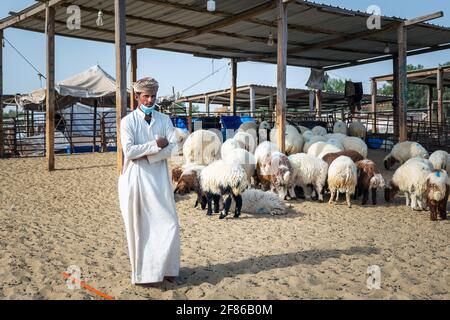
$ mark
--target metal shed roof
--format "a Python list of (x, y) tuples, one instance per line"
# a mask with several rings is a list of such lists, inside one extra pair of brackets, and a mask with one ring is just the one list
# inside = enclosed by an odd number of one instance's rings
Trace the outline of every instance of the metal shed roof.
[[(444, 87), (450, 87), (450, 66), (445, 67), (433, 68), (426, 69), (422, 69), (408, 72), (407, 75), (408, 82), (416, 84), (427, 85), (435, 87), (437, 86), (437, 75), (440, 69), (443, 71), (443, 79), (442, 77)], [(371, 78), (377, 82), (386, 81), (393, 81), (394, 76), (392, 74), (388, 75), (384, 75)]]
[[(267, 42), (269, 33), (272, 32), (276, 44), (277, 32), (277, 14), (276, 1), (262, 0), (237, 0), (217, 1), (217, 11), (209, 13), (206, 9), (206, 0), (126, 0), (127, 37), (127, 44), (140, 48), (151, 48), (192, 54), (196, 56), (216, 58), (235, 58), (239, 61), (256, 61), (276, 63), (277, 55), (277, 45), (269, 46)], [(391, 59), (393, 53), (397, 53), (396, 26), (404, 20), (396, 17), (381, 17), (381, 30), (369, 30), (366, 25), (368, 14), (363, 12), (349, 10), (302, 0), (288, 1), (288, 65), (331, 69)], [(56, 35), (114, 43), (114, 0), (49, 0), (49, 4), (56, 7)], [(408, 27), (408, 50), (410, 55), (450, 48), (450, 28), (424, 23)], [(45, 32), (45, 3), (40, 0), (38, 3), (0, 21), (0, 29), (11, 27), (40, 32)], [(67, 29), (67, 8), (71, 5), (78, 5), (81, 10), (81, 30), (71, 30)], [(97, 13), (101, 8), (104, 14), (104, 25), (100, 27), (96, 26)], [(384, 51), (387, 45), (391, 51), (388, 55)]]

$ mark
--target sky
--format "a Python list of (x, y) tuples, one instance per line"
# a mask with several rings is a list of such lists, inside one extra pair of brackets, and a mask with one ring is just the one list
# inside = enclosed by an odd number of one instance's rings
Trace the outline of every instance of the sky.
[[(231, 82), (231, 71), (228, 65), (229, 60), (225, 59), (216, 60), (194, 57), (190, 55), (150, 49), (138, 50), (138, 77), (151, 76), (156, 78), (160, 84), (159, 96), (172, 94), (172, 88), (184, 95), (201, 93), (229, 87)], [(115, 77), (115, 52), (114, 45), (97, 42), (60, 37), (56, 37), (56, 82), (60, 81), (85, 70), (97, 63), (111, 75)], [(444, 11), (444, 17), (431, 21), (435, 24), (450, 26), (450, 0), (322, 0), (317, 2), (357, 10), (366, 11), (370, 5), (380, 6), (382, 15), (412, 18), (439, 11)], [(4, 71), (4, 93), (9, 94), (29, 92), (44, 85), (39, 79), (36, 73), (7, 43), (4, 49), (3, 67)], [(9, 28), (4, 31), (4, 35), (40, 72), (45, 73), (45, 39), (43, 34)], [(256, 84), (276, 86), (276, 65), (253, 62), (238, 63), (237, 76), (237, 85)], [(392, 61), (387, 61), (331, 71), (329, 76), (340, 79), (349, 79), (356, 82), (363, 82), (365, 93), (369, 92), (369, 79), (373, 76), (392, 73)], [(426, 67), (434, 67), (443, 62), (450, 61), (450, 50), (408, 57), (408, 64), (421, 64)], [(287, 88), (304, 88), (310, 73), (309, 69), (297, 67), (287, 67)], [(35, 0), (0, 0), (0, 18), (7, 17), (9, 11), (19, 11), (28, 6), (34, 4)], [(197, 82), (223, 66), (226, 66), (214, 75), (186, 90)], [(225, 0), (216, 0), (216, 7), (220, 10), (220, 2)]]

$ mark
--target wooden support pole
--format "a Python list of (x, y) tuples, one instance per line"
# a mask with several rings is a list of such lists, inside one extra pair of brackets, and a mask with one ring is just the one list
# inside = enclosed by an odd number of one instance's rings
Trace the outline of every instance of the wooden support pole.
[(30, 136), (34, 136), (35, 129), (34, 128), (34, 110), (32, 110), (31, 113), (31, 123), (30, 132)]
[[(137, 50), (133, 45), (130, 49), (131, 56), (130, 77), (130, 81), (133, 83), (137, 81)], [(132, 86), (131, 85), (130, 98), (130, 109), (134, 111), (137, 107), (137, 102), (134, 98), (134, 90)]]
[(2, 158), (4, 153), (4, 144), (3, 123), (3, 29), (0, 29), (0, 158)]
[(267, 120), (272, 121), (273, 121), (274, 102), (274, 96), (273, 92), (271, 92), (269, 98), (269, 108), (268, 106), (269, 119)]
[(442, 68), (438, 68), (437, 79), (437, 107), (438, 121), (439, 125), (444, 125), (444, 110), (443, 106), (444, 94), (444, 87), (443, 85), (444, 73)]
[(101, 146), (101, 152), (105, 152), (107, 151), (106, 132), (105, 115), (104, 112), (101, 116), (100, 125)]
[(126, 0), (114, 0), (115, 16), (115, 40), (116, 62), (116, 125), (117, 147), (117, 169), (119, 174), (121, 174), (123, 166), (123, 158), (121, 140), (121, 129), (120, 125), (122, 117), (126, 116), (127, 102), (126, 69), (126, 19), (125, 15), (126, 11)]
[(250, 103), (250, 116), (253, 117), (254, 117), (256, 108), (256, 97), (255, 88), (252, 86), (251, 85), (249, 89)]
[(427, 88), (427, 103), (428, 115), (428, 119), (429, 127), (431, 128), (433, 120), (433, 87), (432, 85), (428, 85)]
[(96, 142), (97, 128), (96, 123), (97, 125), (97, 117), (98, 105), (98, 101), (99, 100), (95, 99), (94, 104), (94, 108), (93, 125), (93, 147), (92, 152), (95, 152), (96, 150)]
[(377, 133), (378, 129), (377, 131), (377, 84), (376, 80), (372, 79), (371, 82), (371, 107), (373, 124), (372, 133)]
[(46, 9), (46, 127), (45, 140), (47, 167), (49, 171), (53, 171), (55, 168), (54, 145), (55, 115), (56, 98), (55, 81), (55, 8), (47, 6)]
[(189, 101), (188, 106), (188, 118), (187, 116), (188, 122), (188, 129), (189, 133), (192, 133), (192, 101)]
[(277, 91), (276, 114), (276, 120), (278, 132), (277, 138), (278, 146), (281, 152), (285, 153), (285, 135), (286, 113), (286, 76), (287, 54), (287, 42), (288, 38), (287, 25), (287, 6), (283, 0), (277, 0), (278, 14), (278, 30), (277, 53)]
[(321, 116), (322, 100), (322, 91), (320, 90), (316, 90), (315, 95), (316, 113), (316, 117), (318, 120)]
[(399, 56), (398, 61), (398, 67), (399, 77), (398, 90), (399, 98), (398, 102), (399, 118), (399, 142), (406, 141), (408, 137), (407, 136), (407, 102), (408, 97), (407, 84), (407, 31), (406, 27), (402, 24), (400, 24), (397, 30), (398, 52)]
[(393, 107), (393, 131), (394, 135), (398, 140), (399, 134), (399, 128), (398, 124), (399, 114), (398, 104), (399, 100), (399, 93), (398, 89), (399, 85), (398, 60), (398, 54), (394, 52), (393, 57), (393, 103), (392, 101)]
[(207, 116), (210, 116), (210, 103), (209, 96), (207, 95), (204, 96), (205, 104), (205, 108)]
[(236, 92), (237, 84), (236, 86), (237, 80), (237, 63), (236, 59), (231, 59), (231, 64), (232, 78), (230, 94), (230, 104), (231, 110), (233, 113), (233, 115), (236, 115), (237, 106), (236, 105)]

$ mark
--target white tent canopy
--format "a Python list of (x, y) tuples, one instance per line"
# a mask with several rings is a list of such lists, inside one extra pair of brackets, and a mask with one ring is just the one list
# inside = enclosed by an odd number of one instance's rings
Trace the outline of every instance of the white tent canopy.
[[(55, 87), (58, 97), (69, 97), (81, 99), (93, 99), (105, 97), (114, 97), (116, 90), (116, 80), (98, 65), (97, 65), (58, 83)], [(38, 105), (45, 101), (45, 87), (26, 94), (16, 96), (16, 100), (18, 105), (23, 107), (30, 104)]]

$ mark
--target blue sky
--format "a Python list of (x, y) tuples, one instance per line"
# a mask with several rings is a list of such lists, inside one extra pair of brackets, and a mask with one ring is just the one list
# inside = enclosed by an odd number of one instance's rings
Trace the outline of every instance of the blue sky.
[[(138, 51), (138, 77), (151, 76), (157, 78), (160, 84), (160, 95), (171, 94), (173, 85), (177, 91), (181, 92), (212, 72), (213, 63), (211, 59), (198, 58), (187, 54), (172, 53), (164, 51), (144, 49)], [(98, 63), (111, 75), (115, 76), (115, 54), (113, 45), (96, 42), (57, 37), (56, 42), (56, 80), (59, 81), (84, 70)], [(444, 11), (444, 17), (431, 21), (436, 24), (450, 26), (450, 1), (446, 0), (334, 0), (322, 0), (317, 2), (364, 11), (371, 5), (379, 5), (383, 15), (411, 18), (438, 11)], [(4, 94), (27, 92), (42, 86), (35, 72), (7, 43), (4, 52)], [(3, 35), (26, 56), (41, 72), (45, 73), (45, 40), (43, 34), (13, 29), (7, 29)], [(254, 83), (268, 85), (276, 85), (276, 65), (249, 62), (238, 64), (238, 85)], [(389, 73), (393, 70), (391, 60), (357, 67), (335, 70), (330, 73), (332, 77), (364, 82), (365, 91), (369, 90), (368, 81), (371, 76)], [(231, 79), (231, 73), (227, 67), (183, 94), (199, 93), (229, 87)], [(450, 50), (410, 57), (407, 62), (431, 67), (450, 60)], [(309, 69), (288, 66), (287, 77), (287, 87), (303, 88), (309, 76)], [(36, 2), (32, 0), (0, 0), (0, 18), (6, 17), (9, 11), (18, 11)], [(215, 70), (229, 63), (228, 59), (214, 60)], [(225, 0), (217, 0), (217, 7), (220, 8), (220, 2)]]

